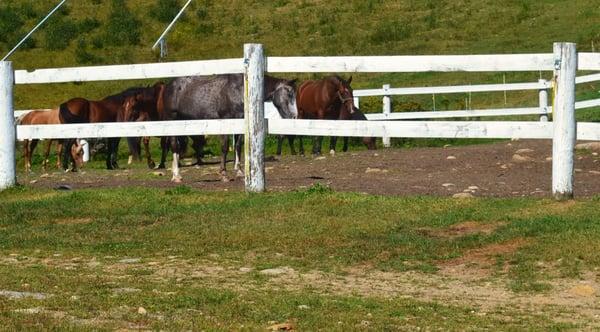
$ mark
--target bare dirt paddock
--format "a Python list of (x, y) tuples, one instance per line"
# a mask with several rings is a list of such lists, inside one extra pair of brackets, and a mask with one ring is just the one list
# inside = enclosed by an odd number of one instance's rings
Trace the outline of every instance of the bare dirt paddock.
[[(467, 192), (475, 196), (488, 197), (506, 197), (523, 196), (546, 197), (551, 195), (552, 151), (551, 142), (546, 140), (526, 140), (459, 147), (399, 149), (382, 149), (375, 151), (358, 151), (318, 157), (284, 156), (280, 158), (268, 157), (266, 165), (267, 187), (269, 191), (286, 191), (300, 189), (319, 183), (325, 184), (338, 191), (348, 191), (387, 195), (423, 195), (446, 196)], [(19, 176), (19, 183), (36, 187), (54, 187), (66, 184), (74, 189), (104, 187), (141, 186), (162, 187), (176, 186), (170, 182), (170, 170), (150, 170), (137, 167), (112, 171), (87, 169), (77, 173), (54, 172), (43, 174), (39, 172), (28, 176)], [(600, 194), (600, 151), (588, 150), (577, 150), (575, 165), (575, 197), (587, 197)], [(194, 188), (213, 190), (243, 190), (243, 178), (233, 179), (232, 164), (227, 164), (232, 182), (222, 182), (219, 176), (215, 158), (202, 167), (191, 166), (183, 168), (184, 184)]]

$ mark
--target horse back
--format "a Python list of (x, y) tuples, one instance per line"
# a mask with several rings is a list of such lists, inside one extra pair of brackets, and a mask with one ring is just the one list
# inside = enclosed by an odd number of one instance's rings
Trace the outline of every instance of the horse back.
[(311, 118), (315, 119), (336, 118), (336, 114), (329, 114), (335, 111), (332, 107), (335, 102), (335, 88), (331, 86), (327, 80), (311, 80), (303, 83), (298, 90), (297, 102), (299, 113), (299, 118)]
[(89, 101), (83, 98), (74, 98), (62, 104), (59, 107), (59, 119), (60, 123), (89, 123)]

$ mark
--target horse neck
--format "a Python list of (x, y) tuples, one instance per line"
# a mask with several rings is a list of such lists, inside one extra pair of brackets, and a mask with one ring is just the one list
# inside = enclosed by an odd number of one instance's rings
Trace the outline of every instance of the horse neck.
[(99, 101), (90, 101), (90, 105), (89, 116), (90, 122), (115, 122), (119, 111), (122, 107), (124, 101), (124, 97), (121, 101), (119, 98), (106, 98)]
[(265, 101), (271, 100), (272, 98), (272, 92), (276, 89), (278, 84), (284, 81), (285, 80), (265, 75), (264, 80), (264, 97)]

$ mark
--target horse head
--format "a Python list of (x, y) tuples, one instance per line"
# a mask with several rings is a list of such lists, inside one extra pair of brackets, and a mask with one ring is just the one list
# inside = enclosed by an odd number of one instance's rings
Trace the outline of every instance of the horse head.
[(71, 144), (71, 149), (70, 153), (73, 160), (75, 164), (76, 169), (79, 169), (83, 167), (84, 163), (84, 154), (83, 145), (80, 139), (76, 139), (74, 144), (72, 146)]
[(144, 88), (126, 97), (123, 103), (118, 119), (120, 121), (125, 121), (127, 122), (136, 121), (159, 120), (159, 94), (162, 94), (164, 85), (159, 85), (158, 82), (155, 86), (148, 88)]
[(126, 97), (121, 110), (118, 116), (118, 121), (123, 122), (129, 122), (136, 121), (140, 116), (140, 110), (138, 98), (138, 94), (134, 94)]
[(296, 102), (296, 79), (292, 80), (282, 80), (276, 84), (275, 88), (272, 92), (267, 95), (267, 100), (271, 99), (274, 105), (277, 109), (282, 118), (292, 118), (294, 119), (298, 117), (298, 112)]
[(339, 85), (338, 83), (336, 94), (340, 101), (342, 106), (340, 110), (341, 112), (345, 111), (348, 114), (353, 115), (355, 111), (353, 91), (350, 85), (352, 81), (352, 75), (347, 81), (339, 77), (338, 78)]

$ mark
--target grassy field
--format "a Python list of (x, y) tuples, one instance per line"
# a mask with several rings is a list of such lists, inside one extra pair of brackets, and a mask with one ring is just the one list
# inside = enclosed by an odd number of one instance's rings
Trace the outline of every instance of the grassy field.
[[(0, 193), (0, 324), (7, 329), (170, 329), (257, 330), (285, 322), (300, 330), (350, 330), (360, 328), (379, 330), (428, 329), (552, 330), (598, 328), (598, 281), (600, 230), (598, 198), (564, 203), (531, 199), (480, 199), (460, 200), (420, 197), (405, 198), (336, 193), (319, 185), (303, 191), (260, 195), (195, 191), (185, 186), (167, 190), (135, 188), (66, 192), (18, 188)], [(25, 298), (11, 298), (9, 292), (18, 292)]]

